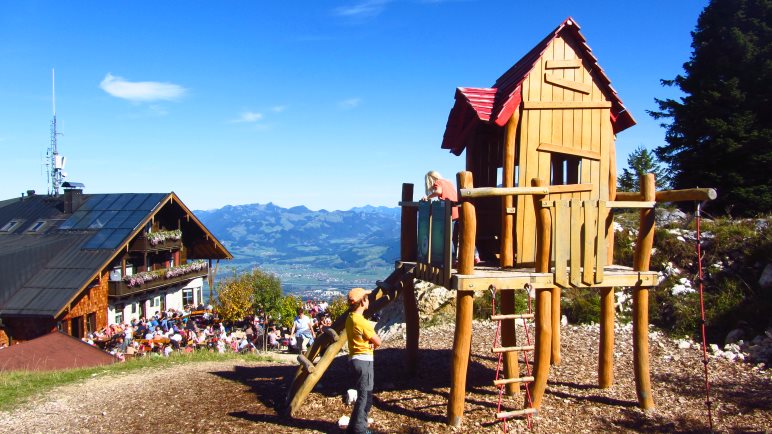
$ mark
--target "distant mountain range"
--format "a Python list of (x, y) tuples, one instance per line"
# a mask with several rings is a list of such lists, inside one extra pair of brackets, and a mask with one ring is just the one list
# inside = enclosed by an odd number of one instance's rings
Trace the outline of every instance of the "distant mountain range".
[(279, 274), (282, 270), (302, 270), (295, 273), (300, 280), (318, 272), (329, 274), (342, 273), (350, 277), (369, 275), (374, 272), (378, 275), (392, 268), (399, 255), (400, 208), (366, 206), (344, 211), (313, 211), (303, 206), (284, 208), (269, 203), (231, 206), (205, 211), (194, 211), (196, 215), (204, 224), (228, 249), (235, 256), (231, 265), (241, 268), (256, 266)]

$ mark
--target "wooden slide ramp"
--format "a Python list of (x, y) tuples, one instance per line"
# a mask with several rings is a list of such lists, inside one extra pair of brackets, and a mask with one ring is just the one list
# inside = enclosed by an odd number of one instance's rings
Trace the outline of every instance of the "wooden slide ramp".
[[(285, 403), (285, 411), (292, 417), (301, 406), (310, 392), (319, 381), (347, 341), (345, 326), (348, 315), (348, 311), (335, 320), (333, 325), (315, 339), (313, 345), (303, 354), (298, 355), (299, 365), (289, 389)], [(369, 318), (389, 303), (395, 300), (403, 286), (402, 282), (405, 277), (413, 272), (413, 268), (407, 265), (401, 265), (385, 280), (376, 282), (376, 289), (369, 295), (370, 307), (364, 314), (365, 318)]]

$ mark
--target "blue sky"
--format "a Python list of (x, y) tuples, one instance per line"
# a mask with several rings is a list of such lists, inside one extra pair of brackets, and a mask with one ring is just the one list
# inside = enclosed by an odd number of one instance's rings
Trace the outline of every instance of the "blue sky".
[(403, 181), (416, 184), (416, 197), (421, 195), (422, 175), (432, 168), (451, 178), (464, 167), (464, 159), (439, 148), (456, 86), (487, 87), (569, 15), (576, 20), (616, 90), (639, 124), (617, 136), (618, 168), (625, 168), (627, 155), (640, 144), (652, 149), (664, 142), (664, 130), (644, 112), (656, 108), (654, 98), (677, 97), (676, 90), (661, 87), (658, 80), (675, 77), (690, 54), (691, 32), (706, 1), (553, 1), (549, 2), (418, 0), (368, 0), (339, 2), (267, 2), (245, 1), (207, 2), (76, 2), (30, 1), (0, 3), (0, 173), (0, 200), (17, 196), (27, 190), (48, 191), (41, 164), (50, 140), (51, 100), (51, 69), (56, 68), (56, 98), (60, 153), (67, 157), (67, 180), (85, 183), (87, 193), (175, 191), (191, 209), (211, 209), (229, 205), (272, 202), (283, 207), (305, 205), (312, 209), (346, 209), (367, 204), (397, 206)]

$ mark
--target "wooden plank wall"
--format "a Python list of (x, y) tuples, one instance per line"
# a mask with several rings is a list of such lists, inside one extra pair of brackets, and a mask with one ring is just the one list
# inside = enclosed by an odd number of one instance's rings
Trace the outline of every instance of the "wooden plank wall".
[[(519, 172), (518, 185), (527, 186), (534, 177), (549, 181), (551, 177), (553, 151), (537, 150), (542, 143), (545, 149), (559, 147), (574, 149), (581, 161), (579, 183), (592, 185), (592, 190), (587, 192), (554, 194), (549, 199), (594, 199), (609, 200), (610, 172), (614, 167), (609, 158), (613, 155), (614, 139), (610, 117), (608, 98), (595, 82), (591, 73), (579, 59), (571, 41), (561, 37), (555, 39), (545, 51), (523, 84), (523, 106), (518, 151), (516, 155)], [(523, 266), (533, 263), (535, 252), (535, 216), (531, 197), (519, 196), (516, 203), (517, 209), (515, 227), (516, 265)]]

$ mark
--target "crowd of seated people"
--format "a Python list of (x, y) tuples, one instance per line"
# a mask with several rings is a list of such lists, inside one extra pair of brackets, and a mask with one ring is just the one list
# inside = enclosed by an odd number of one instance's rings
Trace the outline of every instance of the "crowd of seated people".
[[(228, 323), (220, 320), (210, 306), (188, 306), (182, 311), (169, 310), (156, 313), (149, 318), (141, 318), (118, 324), (112, 324), (105, 328), (88, 334), (81, 340), (99, 347), (122, 360), (142, 355), (168, 356), (175, 352), (192, 352), (198, 350), (216, 351), (220, 353), (231, 352), (251, 352), (264, 350), (299, 352), (313, 342), (299, 343), (288, 328), (274, 322), (266, 322), (264, 315), (251, 316), (235, 323)], [(302, 306), (308, 313), (316, 336), (332, 325), (332, 319), (326, 310), (328, 306), (326, 302), (317, 303), (309, 301)]]

